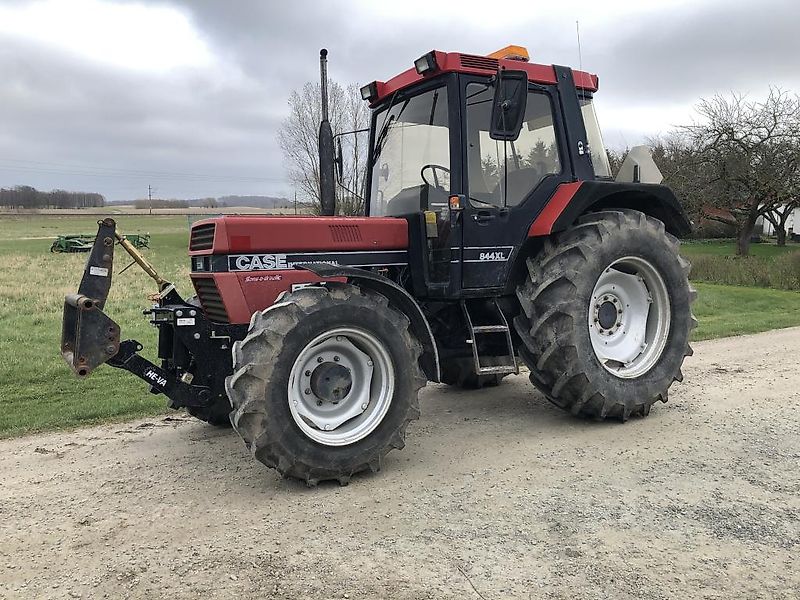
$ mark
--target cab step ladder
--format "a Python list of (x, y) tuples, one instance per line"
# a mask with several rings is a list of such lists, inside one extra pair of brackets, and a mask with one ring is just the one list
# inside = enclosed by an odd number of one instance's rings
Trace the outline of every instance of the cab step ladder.
[[(469, 335), (467, 343), (471, 344), (476, 374), (481, 375), (519, 373), (518, 365), (514, 351), (510, 328), (507, 320), (496, 300), (492, 298), (491, 305), (495, 324), (474, 325), (466, 301), (461, 300), (460, 304), (465, 318)], [(479, 336), (496, 335), (504, 334), (507, 351), (507, 355), (502, 357), (504, 364), (496, 365), (482, 365), (477, 341)]]

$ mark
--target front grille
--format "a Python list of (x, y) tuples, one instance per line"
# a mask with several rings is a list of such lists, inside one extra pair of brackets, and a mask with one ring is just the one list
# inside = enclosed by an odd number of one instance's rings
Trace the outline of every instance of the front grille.
[(216, 225), (212, 223), (195, 226), (197, 227), (192, 228), (189, 248), (191, 251), (198, 250), (207, 250), (212, 248), (213, 246), (215, 230)]
[(360, 242), (362, 239), (359, 226), (357, 225), (349, 225), (338, 224), (334, 225), (329, 225), (333, 241), (342, 243), (353, 242)]
[(193, 282), (202, 307), (206, 315), (210, 320), (223, 323), (229, 323), (229, 318), (214, 279), (205, 277), (201, 278), (193, 278)]
[(486, 70), (497, 71), (499, 64), (498, 60), (496, 59), (480, 56), (464, 54), (460, 54), (460, 60), (462, 67)]

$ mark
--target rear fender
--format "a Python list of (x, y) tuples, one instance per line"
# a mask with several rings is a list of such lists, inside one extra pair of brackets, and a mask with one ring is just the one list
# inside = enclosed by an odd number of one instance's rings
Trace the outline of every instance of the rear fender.
[(420, 307), (413, 297), (404, 289), (391, 280), (373, 272), (361, 269), (325, 264), (308, 264), (295, 267), (310, 271), (322, 279), (343, 278), (361, 287), (366, 288), (381, 294), (389, 299), (390, 303), (405, 314), (409, 319), (412, 332), (423, 347), (423, 353), (420, 363), (429, 381), (440, 382), (440, 369), (438, 351), (430, 326)]
[(661, 185), (604, 181), (584, 181), (571, 183), (561, 184), (529, 228), (529, 237), (545, 236), (565, 230), (574, 224), (580, 216), (588, 212), (616, 208), (627, 208), (640, 211), (662, 221), (667, 231), (680, 238), (691, 232), (691, 222), (674, 194), (667, 186)]

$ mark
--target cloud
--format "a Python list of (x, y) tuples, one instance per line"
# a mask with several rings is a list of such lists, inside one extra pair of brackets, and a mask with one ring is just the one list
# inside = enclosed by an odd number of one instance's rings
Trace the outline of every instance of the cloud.
[(605, 126), (607, 144), (611, 138), (615, 145), (627, 145), (639, 142), (649, 135), (666, 132), (671, 126), (689, 122), (694, 115), (692, 106), (701, 98), (734, 91), (758, 97), (764, 95), (771, 84), (800, 91), (800, 75), (796, 58), (800, 53), (800, 39), (795, 30), (800, 18), (800, 5), (794, 0), (766, 0), (758, 3), (732, 2), (713, 2), (695, 6), (685, 11), (660, 10), (635, 21), (622, 19), (613, 35), (594, 38), (589, 54), (592, 65), (599, 65), (601, 91), (598, 97), (602, 117), (608, 117)]
[(14, 3), (0, 7), (0, 34), (35, 41), (57, 52), (64, 51), (78, 55), (86, 60), (110, 64), (120, 68), (162, 71), (185, 66), (204, 66), (213, 62), (213, 57), (197, 33), (190, 25), (184, 13), (167, 6), (152, 6), (136, 3), (110, 3), (99, 0), (72, 0), (68, 3), (51, 0), (39, 0), (26, 4)]
[[(30, 183), (42, 188), (61, 187), (105, 192), (111, 199), (140, 197), (152, 182), (163, 196), (204, 196), (231, 193), (276, 193), (285, 188), (283, 169), (274, 147), (273, 134), (283, 116), (282, 106), (263, 101), (269, 95), (263, 83), (248, 77), (232, 66), (142, 73), (113, 67), (65, 53), (55, 53), (35, 42), (7, 38), (0, 46), (0, 59), (7, 84), (0, 86), (0, 104), (5, 115), (13, 115), (0, 125), (0, 184)], [(130, 170), (177, 174), (173, 177), (124, 176)]]
[[(633, 144), (690, 117), (692, 105), (699, 97), (732, 90), (760, 93), (770, 82), (800, 91), (795, 59), (800, 53), (800, 37), (794, 33), (800, 9), (789, 0), (768, 0), (758, 3), (682, 0), (536, 3), (509, 0), (499, 6), (464, 0), (455, 12), (450, 4), (411, 0), (396, 4), (355, 0), (339, 3), (190, 0), (156, 0), (135, 3), (78, 0), (80, 6), (102, 6), (105, 17), (84, 16), (83, 44), (68, 45), (70, 29), (57, 12), (38, 13), (38, 21), (13, 28), (0, 24), (0, 67), (4, 80), (0, 88), (0, 185), (27, 183), (41, 188), (60, 187), (101, 191), (114, 200), (144, 195), (148, 182), (159, 188), (159, 196), (191, 197), (240, 193), (291, 193), (275, 137), (290, 91), (318, 78), (317, 50), (330, 48), (330, 77), (345, 83), (385, 79), (411, 66), (414, 59), (433, 48), (484, 54), (513, 42), (528, 46), (535, 62), (578, 65), (575, 20), (580, 19), (583, 68), (600, 74), (599, 117), (610, 145)], [(0, 15), (21, 14), (51, 3), (4, 2)], [(118, 31), (119, 15), (151, 15), (151, 27), (132, 18)], [(120, 47), (116, 56), (102, 56), (103, 44), (110, 36)]]

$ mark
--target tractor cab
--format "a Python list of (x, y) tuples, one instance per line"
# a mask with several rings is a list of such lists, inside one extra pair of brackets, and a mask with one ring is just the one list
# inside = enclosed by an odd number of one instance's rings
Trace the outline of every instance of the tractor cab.
[(417, 257), (415, 286), (421, 294), (448, 296), (468, 295), (470, 289), (501, 288), (507, 280), (512, 256), (527, 240), (530, 227), (562, 183), (610, 178), (611, 174), (592, 103), (592, 95), (597, 89), (597, 76), (563, 67), (530, 64), (525, 48), (511, 46), (488, 57), (433, 51), (415, 61), (415, 67), (385, 82), (374, 81), (360, 90), (372, 107), (367, 182), (367, 215), (405, 217), (423, 240), (428, 254)]

